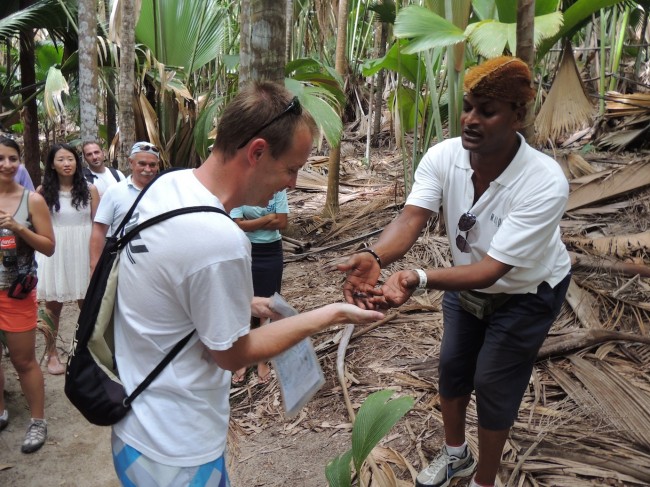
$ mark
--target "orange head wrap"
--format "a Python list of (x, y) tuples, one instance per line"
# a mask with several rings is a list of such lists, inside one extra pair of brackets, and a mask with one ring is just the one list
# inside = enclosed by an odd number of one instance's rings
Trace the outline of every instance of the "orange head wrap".
[(531, 74), (527, 65), (518, 58), (509, 56), (500, 56), (486, 61), (479, 65), (469, 69), (465, 76), (464, 87), (466, 93), (493, 98), (508, 102), (519, 104), (524, 104), (532, 100), (535, 96), (535, 91), (531, 86)]

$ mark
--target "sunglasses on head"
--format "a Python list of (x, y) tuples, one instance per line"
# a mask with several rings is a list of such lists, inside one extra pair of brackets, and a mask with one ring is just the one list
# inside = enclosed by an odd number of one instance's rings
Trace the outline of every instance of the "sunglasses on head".
[(302, 112), (302, 108), (300, 103), (298, 97), (294, 97), (290, 102), (286, 108), (279, 114), (263, 125), (253, 133), (253, 134), (237, 147), (238, 150), (245, 146), (258, 134), (275, 122), (280, 119), (287, 114), (300, 115)]
[[(466, 234), (476, 225), (477, 219), (476, 215), (468, 211), (461, 215), (458, 224), (458, 230)], [(459, 234), (456, 238), (456, 245), (459, 250), (464, 253), (470, 253), (470, 245), (467, 240), (465, 236)]]
[(160, 152), (158, 148), (154, 145), (146, 143), (140, 143), (133, 146), (132, 153), (139, 152), (153, 152), (157, 154)]

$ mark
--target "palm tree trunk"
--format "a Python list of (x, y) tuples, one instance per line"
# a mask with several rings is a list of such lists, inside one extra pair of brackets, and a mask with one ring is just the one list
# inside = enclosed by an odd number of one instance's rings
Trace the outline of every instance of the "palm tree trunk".
[[(330, 154), (328, 168), (328, 185), (324, 213), (329, 216), (335, 216), (339, 210), (340, 159), (341, 153), (339, 144), (330, 150)], [(335, 70), (343, 77), (345, 77), (347, 70), (346, 49), (347, 39), (347, 21), (349, 0), (340, 0), (339, 5), (337, 23), (337, 36), (335, 62)]]
[[(381, 128), (382, 105), (383, 99), (383, 94), (385, 82), (385, 70), (381, 69), (378, 73), (377, 80), (374, 104), (374, 118), (372, 143), (373, 147), (378, 147), (379, 135)], [(381, 23), (378, 27), (380, 30), (380, 36), (378, 58), (383, 58), (386, 53), (386, 47), (388, 35), (388, 23)]]
[(78, 34), (79, 44), (78, 52), (79, 62), (79, 87), (80, 109), (80, 135), (82, 142), (97, 140), (98, 130), (97, 114), (98, 88), (97, 55), (97, 0), (79, 0), (78, 6), (79, 30)]
[(248, 0), (241, 3), (240, 57), (240, 67), (239, 82), (240, 86), (251, 80), (268, 80), (283, 83), (286, 60), (286, 0)]
[[(535, 0), (518, 0), (517, 16), (516, 41), (517, 46), (516, 51), (516, 55), (528, 65), (532, 74), (534, 71), (534, 28), (535, 6)], [(534, 100), (527, 104), (527, 111), (522, 134), (528, 142), (533, 139), (534, 132)]]
[(116, 153), (120, 168), (126, 169), (128, 156), (135, 139), (135, 120), (133, 106), (135, 79), (134, 71), (135, 51), (135, 15), (134, 0), (122, 0), (121, 4), (120, 49), (119, 84), (118, 96), (119, 104), (118, 122), (120, 134), (118, 147)]
[[(21, 75), (22, 101), (26, 100), (22, 115), (24, 128), (23, 133), (23, 141), (24, 149), (23, 160), (32, 180), (36, 185), (40, 184), (41, 178), (38, 124), (37, 102), (35, 96), (35, 84), (36, 80), (35, 69), (34, 31), (28, 28), (21, 31), (20, 36), (20, 53), (19, 60)], [(20, 0), (20, 8), (24, 10), (34, 2), (29, 0)]]
[[(107, 136), (107, 145), (111, 144), (117, 131), (117, 101), (115, 96), (116, 94), (116, 79), (114, 67), (108, 67), (106, 74), (106, 94), (105, 117), (105, 121)], [(105, 18), (110, 19), (110, 4), (108, 0), (104, 0)]]

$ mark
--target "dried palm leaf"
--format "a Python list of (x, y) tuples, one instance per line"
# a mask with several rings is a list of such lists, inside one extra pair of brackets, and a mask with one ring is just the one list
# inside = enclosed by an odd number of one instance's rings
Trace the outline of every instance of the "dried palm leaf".
[(616, 196), (650, 185), (650, 160), (646, 160), (630, 164), (618, 170), (613, 170), (603, 171), (590, 176), (588, 181), (571, 191), (567, 205), (567, 211)]
[(557, 141), (561, 136), (582, 128), (589, 124), (594, 113), (594, 106), (586, 94), (575, 61), (570, 43), (566, 42), (561, 63), (548, 95), (535, 120), (536, 137), (538, 142), (542, 143), (548, 140)]

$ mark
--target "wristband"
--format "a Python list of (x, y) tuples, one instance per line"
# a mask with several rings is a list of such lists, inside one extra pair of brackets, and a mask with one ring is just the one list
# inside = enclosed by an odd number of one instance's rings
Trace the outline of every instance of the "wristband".
[(417, 287), (417, 289), (426, 289), (428, 280), (425, 271), (421, 269), (414, 269), (414, 270), (417, 274), (419, 278), (419, 283)]
[(360, 250), (355, 253), (361, 253), (366, 252), (371, 254), (379, 265), (380, 268), (382, 268), (382, 264), (381, 259), (377, 253), (375, 251), (368, 247), (365, 248)]

